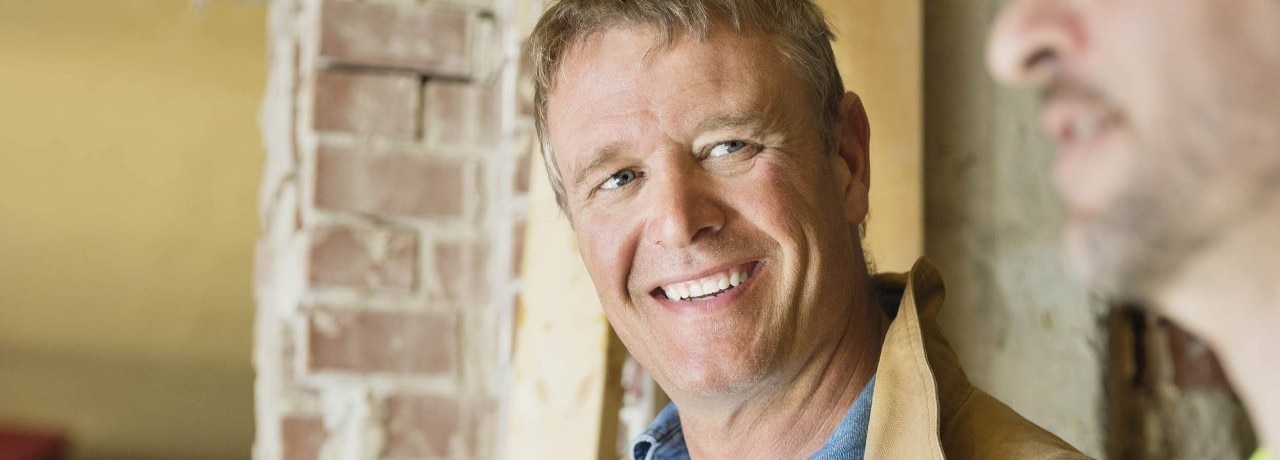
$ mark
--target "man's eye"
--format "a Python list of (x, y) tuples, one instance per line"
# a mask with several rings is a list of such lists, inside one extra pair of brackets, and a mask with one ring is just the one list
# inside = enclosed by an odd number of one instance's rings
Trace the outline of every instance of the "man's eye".
[(709, 157), (718, 157), (734, 153), (748, 146), (748, 145), (745, 141), (737, 140), (722, 142), (713, 146), (709, 153)]
[(602, 189), (615, 189), (625, 185), (633, 181), (639, 177), (639, 173), (632, 169), (624, 169), (615, 173), (602, 183), (600, 187)]

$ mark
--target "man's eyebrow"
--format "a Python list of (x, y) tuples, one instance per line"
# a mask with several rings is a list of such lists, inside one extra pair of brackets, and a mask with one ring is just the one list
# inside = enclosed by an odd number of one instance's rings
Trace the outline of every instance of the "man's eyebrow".
[[(696, 132), (703, 132), (729, 128), (746, 128), (756, 132), (764, 130), (766, 126), (766, 118), (760, 112), (752, 110), (744, 110), (705, 119), (696, 126)], [(577, 185), (585, 181), (588, 175), (597, 168), (615, 159), (620, 155), (622, 146), (620, 142), (612, 142), (594, 150), (585, 165), (572, 172), (572, 184)]]
[(755, 131), (763, 131), (766, 127), (766, 118), (760, 112), (752, 110), (744, 110), (705, 119), (698, 124), (695, 131), (700, 133), (710, 131), (729, 128), (746, 128)]
[(573, 184), (577, 185), (586, 180), (587, 175), (597, 168), (619, 156), (621, 148), (620, 144), (616, 142), (612, 142), (594, 150), (589, 160), (586, 165), (576, 170), (573, 175)]

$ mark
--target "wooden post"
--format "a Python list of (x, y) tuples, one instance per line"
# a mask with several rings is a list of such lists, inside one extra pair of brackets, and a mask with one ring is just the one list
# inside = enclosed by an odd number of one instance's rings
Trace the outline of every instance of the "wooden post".
[(540, 159), (533, 158), (532, 175), (520, 303), (516, 321), (512, 379), (505, 451), (508, 459), (566, 459), (615, 458), (618, 416), (621, 399), (620, 370), (625, 351), (609, 327), (591, 280), (580, 258), (573, 232), (557, 206)]

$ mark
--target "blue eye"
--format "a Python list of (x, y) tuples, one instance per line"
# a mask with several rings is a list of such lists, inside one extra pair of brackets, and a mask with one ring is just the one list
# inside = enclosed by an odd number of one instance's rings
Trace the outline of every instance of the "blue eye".
[(600, 187), (602, 189), (615, 189), (625, 185), (633, 181), (639, 177), (639, 173), (634, 170), (627, 168), (619, 171), (615, 173), (602, 183)]
[(745, 141), (737, 140), (722, 142), (713, 146), (709, 153), (709, 157), (718, 157), (734, 153), (743, 149), (748, 145)]

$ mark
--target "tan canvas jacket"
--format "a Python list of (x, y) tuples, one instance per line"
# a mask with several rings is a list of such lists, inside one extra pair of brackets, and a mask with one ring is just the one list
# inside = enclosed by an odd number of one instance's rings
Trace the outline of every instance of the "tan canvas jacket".
[(944, 286), (938, 271), (927, 261), (921, 258), (908, 274), (875, 275), (874, 283), (881, 292), (903, 293), (899, 309), (887, 333), (878, 367), (867, 440), (866, 459), (1076, 459), (1088, 458), (1059, 438), (1022, 417), (1010, 408), (972, 385), (961, 368), (956, 355), (938, 328), (936, 318), (944, 300)]

